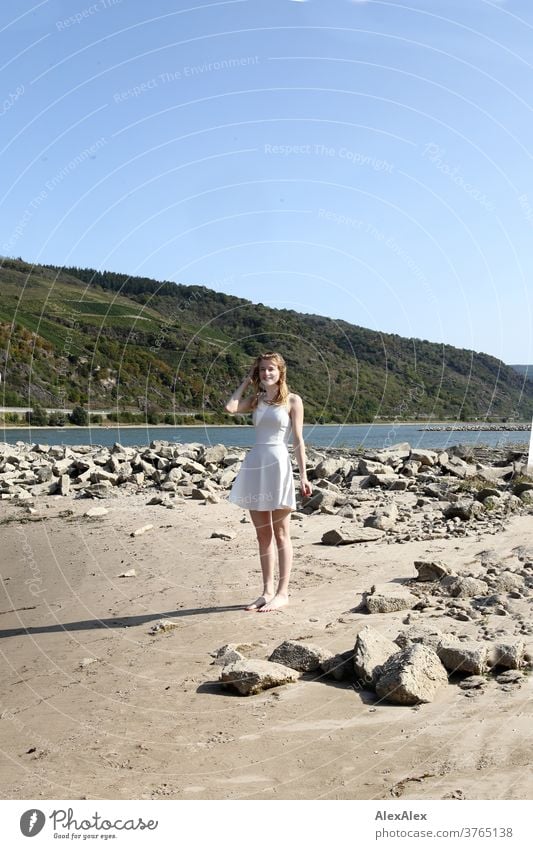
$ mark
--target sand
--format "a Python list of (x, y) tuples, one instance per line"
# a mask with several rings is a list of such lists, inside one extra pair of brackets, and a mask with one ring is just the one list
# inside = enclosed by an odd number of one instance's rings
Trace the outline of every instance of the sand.
[[(146, 505), (154, 490), (100, 501), (51, 496), (37, 498), (33, 517), (11, 502), (0, 502), (2, 691), (0, 704), (1, 798), (90, 799), (526, 799), (532, 797), (532, 677), (505, 689), (491, 677), (484, 690), (469, 697), (454, 682), (440, 690), (434, 702), (412, 708), (380, 703), (374, 694), (317, 675), (247, 698), (222, 689), (209, 653), (228, 642), (245, 644), (249, 655), (265, 659), (282, 640), (304, 638), (337, 652), (352, 648), (358, 629), (369, 623), (393, 639), (402, 627), (405, 611), (375, 616), (353, 611), (370, 584), (415, 576), (413, 560), (436, 556), (458, 569), (474, 562), (482, 550), (492, 549), (505, 561), (517, 545), (533, 545), (532, 516), (512, 516), (502, 534), (386, 545), (385, 541), (331, 548), (319, 544), (323, 532), (340, 524), (340, 517), (316, 515), (291, 523), (295, 556), (290, 607), (274, 614), (246, 613), (241, 607), (260, 591), (257, 547), (252, 524), (239, 521), (246, 513), (223, 500), (219, 505), (181, 500), (176, 509)], [(474, 624), (412, 612), (410, 620), (434, 623), (443, 630), (469, 633)], [(173, 618), (176, 628), (151, 635), (149, 631), (160, 618)], [(214, 529), (234, 530), (236, 537), (229, 541), (209, 538)], [(94, 506), (106, 506), (109, 514), (96, 520), (83, 517)], [(155, 527), (137, 538), (129, 533), (149, 522)], [(500, 627), (510, 629), (509, 617), (494, 617)], [(136, 577), (116, 577), (134, 568)]]

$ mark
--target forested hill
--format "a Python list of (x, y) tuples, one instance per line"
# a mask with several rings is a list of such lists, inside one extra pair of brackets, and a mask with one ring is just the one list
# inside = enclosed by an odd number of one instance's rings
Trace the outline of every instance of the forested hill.
[(32, 266), (20, 260), (3, 260), (0, 269), (0, 406), (30, 406), (35, 400), (48, 407), (82, 404), (91, 408), (147, 409), (164, 413), (186, 411), (217, 414), (208, 420), (226, 421), (222, 403), (247, 372), (252, 358), (263, 350), (281, 350), (288, 364), (290, 388), (304, 397), (306, 422), (352, 422), (372, 420), (376, 416), (400, 420), (500, 418), (528, 419), (533, 413), (533, 383), (495, 358), (484, 354), (367, 329), (346, 322), (288, 310), (280, 310), (198, 286), (191, 286), (87, 269)]

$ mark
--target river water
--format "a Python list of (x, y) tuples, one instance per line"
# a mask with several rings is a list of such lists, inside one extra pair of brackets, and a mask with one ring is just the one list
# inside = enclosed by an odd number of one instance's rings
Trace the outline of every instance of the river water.
[[(154, 439), (165, 440), (178, 443), (197, 442), (206, 445), (223, 444), (227, 446), (249, 447), (254, 441), (254, 426), (221, 426), (215, 427), (199, 425), (190, 427), (153, 426), (139, 427), (114, 427), (62, 428), (0, 428), (0, 441), (12, 444), (18, 441), (56, 445), (91, 445), (112, 446), (116, 441), (125, 446), (146, 446)], [(359, 447), (382, 448), (401, 442), (407, 442), (414, 448), (442, 449), (458, 444), (500, 447), (511, 444), (528, 444), (530, 433), (523, 431), (498, 432), (482, 431), (477, 432), (459, 431), (454, 432), (442, 431), (425, 432), (417, 425), (399, 425), (391, 424), (340, 425), (304, 425), (304, 440), (307, 445), (319, 448), (329, 447), (350, 449)]]

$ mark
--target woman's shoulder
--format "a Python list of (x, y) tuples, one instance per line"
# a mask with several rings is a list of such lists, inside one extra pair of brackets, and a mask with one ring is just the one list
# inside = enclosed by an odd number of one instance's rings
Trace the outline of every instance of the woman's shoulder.
[(289, 393), (287, 401), (291, 409), (293, 409), (303, 404), (301, 396), (295, 393)]

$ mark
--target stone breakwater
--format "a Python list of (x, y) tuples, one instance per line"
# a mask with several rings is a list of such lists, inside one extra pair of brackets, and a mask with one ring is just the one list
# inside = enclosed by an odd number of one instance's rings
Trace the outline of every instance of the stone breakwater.
[(480, 423), (478, 424), (463, 424), (441, 425), (428, 425), (418, 429), (421, 431), (428, 432), (479, 432), (483, 431), (490, 432), (530, 432), (531, 426), (526, 423), (508, 424), (486, 423)]

